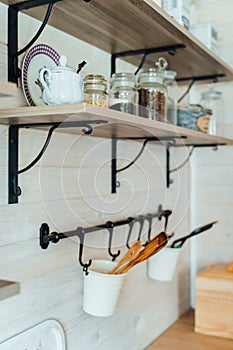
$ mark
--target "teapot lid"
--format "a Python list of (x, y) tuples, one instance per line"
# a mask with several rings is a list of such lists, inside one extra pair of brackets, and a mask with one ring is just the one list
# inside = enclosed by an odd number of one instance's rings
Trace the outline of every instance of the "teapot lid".
[(65, 65), (67, 65), (67, 59), (66, 55), (61, 55), (59, 59), (59, 64), (53, 68), (52, 67), (52, 72), (62, 72), (66, 71), (73, 72), (75, 71)]

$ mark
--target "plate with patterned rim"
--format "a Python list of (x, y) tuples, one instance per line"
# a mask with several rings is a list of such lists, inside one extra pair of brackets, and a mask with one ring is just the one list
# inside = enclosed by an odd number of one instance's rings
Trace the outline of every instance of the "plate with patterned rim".
[(27, 53), (24, 58), (22, 68), (22, 84), (25, 97), (29, 106), (45, 105), (42, 95), (43, 90), (39, 78), (39, 73), (41, 69), (45, 67), (50, 69), (56, 66), (59, 62), (60, 56), (54, 49), (49, 46), (45, 44), (38, 44), (31, 48)]

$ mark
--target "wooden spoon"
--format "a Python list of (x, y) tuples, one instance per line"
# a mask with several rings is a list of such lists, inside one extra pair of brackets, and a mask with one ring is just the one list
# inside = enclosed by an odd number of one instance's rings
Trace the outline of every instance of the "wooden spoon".
[(233, 261), (227, 265), (227, 270), (228, 272), (232, 272), (233, 274)]
[(140, 241), (135, 242), (129, 249), (118, 263), (108, 274), (113, 274), (117, 271), (119, 267), (127, 262), (129, 262), (137, 257), (140, 252), (142, 244), (143, 243), (139, 240)]
[(167, 243), (168, 239), (167, 240), (167, 235), (163, 232), (159, 234), (150, 241), (145, 247), (138, 255), (138, 256), (120, 269), (117, 273), (118, 274), (126, 273), (130, 269), (135, 265), (147, 259), (153, 255), (161, 250)]

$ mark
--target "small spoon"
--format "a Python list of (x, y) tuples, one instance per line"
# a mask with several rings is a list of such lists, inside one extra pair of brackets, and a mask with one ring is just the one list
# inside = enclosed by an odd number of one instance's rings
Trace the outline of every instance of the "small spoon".
[(133, 266), (147, 259), (153, 255), (161, 250), (167, 243), (167, 235), (163, 232), (159, 234), (150, 241), (140, 253), (139, 253), (137, 257), (128, 263), (124, 266), (118, 271), (117, 270), (117, 274), (120, 274), (128, 272)]
[(136, 241), (129, 249), (118, 263), (108, 274), (113, 274), (117, 271), (119, 267), (127, 262), (129, 262), (137, 257), (140, 252), (141, 246), (142, 246), (142, 242), (139, 240), (140, 241)]

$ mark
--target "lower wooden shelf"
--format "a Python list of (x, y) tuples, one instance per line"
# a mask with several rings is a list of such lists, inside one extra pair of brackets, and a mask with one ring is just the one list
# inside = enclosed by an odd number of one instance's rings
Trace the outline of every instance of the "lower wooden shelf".
[(233, 350), (233, 344), (232, 340), (217, 337), (198, 334), (194, 332), (194, 311), (190, 309), (187, 313), (180, 317), (178, 321), (176, 322), (156, 340), (148, 346), (145, 350), (203, 350)]
[[(187, 146), (194, 145), (198, 146), (221, 145), (233, 145), (233, 140), (205, 134), (201, 132), (179, 127), (166, 123), (155, 121), (129, 114), (123, 113), (107, 108), (92, 106), (84, 103), (82, 104), (71, 105), (51, 106), (23, 107), (8, 109), (0, 109), (0, 124), (11, 125), (30, 124), (32, 128), (35, 124), (48, 123), (63, 123), (79, 121), (91, 122), (93, 127), (92, 136), (108, 138), (135, 138), (143, 139), (152, 137), (156, 137), (163, 143), (169, 140), (175, 140), (176, 146)], [(57, 128), (57, 131), (61, 131), (69, 133), (79, 133), (77, 127), (70, 127), (67, 129)], [(97, 124), (95, 125), (96, 120)]]
[(20, 290), (20, 288), (19, 283), (10, 281), (2, 280), (0, 280), (0, 301), (12, 296), (19, 294)]

